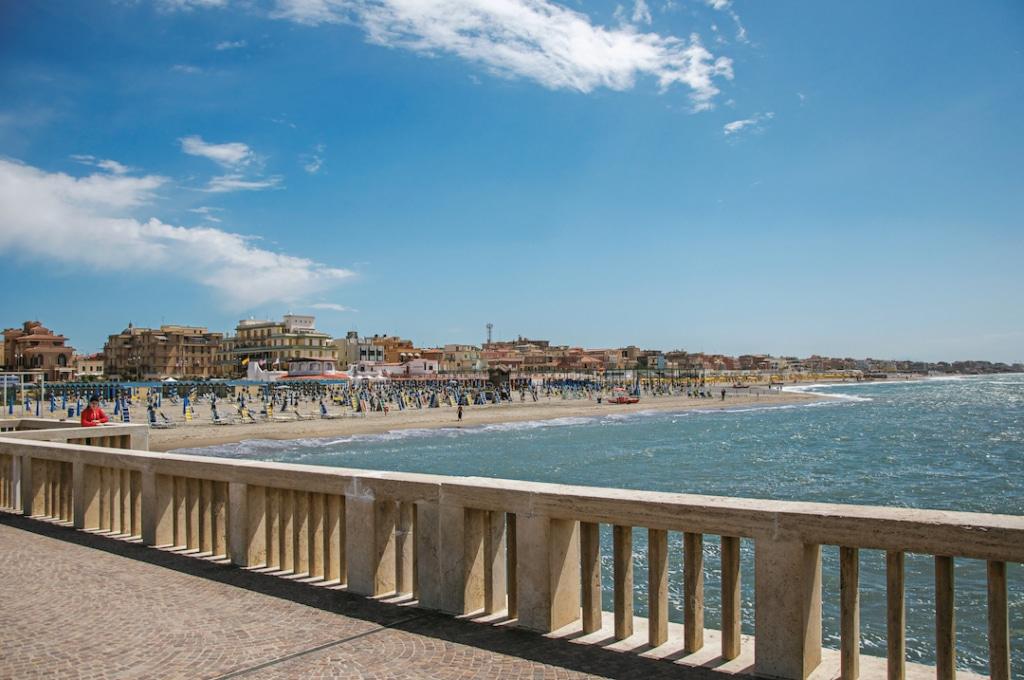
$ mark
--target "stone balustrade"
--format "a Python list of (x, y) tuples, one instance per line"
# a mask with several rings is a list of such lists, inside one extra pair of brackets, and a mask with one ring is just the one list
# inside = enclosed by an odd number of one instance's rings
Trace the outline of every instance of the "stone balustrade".
[[(504, 613), (520, 627), (543, 633), (571, 630), (586, 636), (602, 627), (601, 525), (612, 526), (614, 637), (622, 640), (634, 634), (633, 532), (639, 529), (647, 533), (648, 595), (647, 637), (651, 649), (670, 642), (668, 587), (669, 531), (682, 533), (684, 564), (683, 650), (695, 654), (712, 638), (720, 645), (716, 663), (724, 664), (752, 645), (755, 672), (764, 677), (806, 679), (822, 661), (822, 546), (840, 547), (841, 678), (860, 675), (858, 550), (886, 551), (888, 620), (888, 678), (907, 677), (904, 644), (904, 553), (935, 556), (937, 678), (955, 677), (954, 558), (980, 559), (988, 562), (988, 608), (991, 678), (1010, 679), (1006, 563), (1024, 561), (1024, 517), (970, 513), (718, 497), (476, 478), (372, 471), (170, 454), (75, 444), (84, 428), (65, 428), (49, 432), (57, 441), (41, 441), (40, 430), (0, 434), (0, 508), (69, 523), (77, 528), (138, 537), (148, 546), (190, 548), (199, 554), (224, 556), (237, 566), (302, 574), (368, 596), (407, 595), (423, 607), (458, 615)], [(704, 536), (721, 537), (721, 632), (710, 637), (704, 626)], [(754, 542), (754, 639), (741, 635), (741, 538)], [(112, 434), (141, 444), (145, 438), (130, 431)]]

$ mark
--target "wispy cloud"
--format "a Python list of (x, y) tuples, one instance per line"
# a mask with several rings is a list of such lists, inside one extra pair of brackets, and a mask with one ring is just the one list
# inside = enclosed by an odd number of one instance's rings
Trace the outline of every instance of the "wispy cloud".
[(768, 112), (764, 113), (756, 113), (749, 118), (734, 121), (726, 123), (723, 127), (723, 132), (725, 136), (731, 136), (736, 135), (742, 132), (761, 132), (764, 128), (764, 124), (774, 118), (774, 112)]
[(189, 212), (195, 213), (201, 215), (204, 220), (216, 223), (222, 222), (221, 218), (215, 216), (213, 213), (224, 209), (207, 206), (201, 206), (199, 207), (189, 209)]
[(321, 143), (313, 146), (313, 151), (309, 154), (305, 154), (300, 157), (304, 170), (310, 174), (317, 174), (322, 168), (324, 161), (324, 153), (327, 147)]
[(354, 312), (358, 310), (336, 303), (314, 303), (307, 306), (312, 309), (325, 310), (339, 312)]
[(239, 49), (246, 47), (248, 43), (244, 40), (240, 40), (236, 41), (224, 41), (218, 42), (215, 46), (215, 50), (220, 51)]
[(706, 0), (706, 4), (716, 10), (724, 12), (731, 18), (735, 25), (736, 29), (736, 40), (745, 43), (749, 42), (747, 32), (738, 14), (732, 7), (731, 0)]
[(240, 142), (234, 142), (217, 144), (205, 142), (199, 135), (192, 135), (180, 139), (181, 149), (186, 154), (203, 157), (229, 168), (235, 168), (246, 165), (253, 160), (254, 154), (248, 145)]
[(193, 65), (183, 64), (176, 64), (171, 67), (171, 71), (191, 75), (196, 75), (203, 72), (201, 68)]
[(646, 0), (635, 0), (632, 16), (632, 22), (636, 24), (643, 23), (649, 26), (652, 22), (652, 16), (649, 7), (645, 1)]
[[(552, 89), (565, 89), (588, 93), (600, 88), (622, 91), (633, 88), (639, 77), (653, 77), (663, 91), (677, 85), (688, 88), (695, 110), (708, 109), (719, 92), (717, 80), (733, 78), (731, 59), (709, 53), (695, 33), (686, 38), (637, 31), (632, 25), (609, 29), (593, 23), (587, 15), (545, 0), (295, 0), (277, 0), (274, 16), (303, 24), (350, 23), (361, 27), (371, 43), (429, 54), (447, 53), (481, 65), (498, 76), (530, 79)], [(633, 13), (644, 20), (644, 11)]]
[[(13, 160), (0, 158), (0, 252), (60, 262), (90, 270), (146, 271), (172, 279), (182, 279), (208, 287), (230, 307), (238, 311), (273, 302), (296, 304), (327, 292), (355, 274), (348, 269), (334, 267), (318, 261), (277, 252), (253, 245), (255, 238), (210, 227), (185, 227), (168, 224), (154, 217), (139, 218), (136, 214), (151, 209), (155, 191), (170, 180), (153, 174), (137, 177), (98, 171), (82, 177), (50, 172)], [(81, 248), (59, 247), (52, 244), (79, 243), (84, 233), (95, 239), (97, 247)]]
[(200, 8), (210, 8), (223, 7), (228, 4), (228, 0), (158, 0), (157, 5), (163, 9), (168, 10), (188, 10)]
[(81, 163), (99, 168), (113, 174), (120, 175), (126, 174), (131, 171), (130, 167), (114, 160), (108, 159), (98, 159), (91, 155), (75, 154), (70, 157)]
[(238, 191), (252, 191), (279, 188), (282, 180), (280, 176), (252, 179), (237, 173), (230, 173), (211, 178), (204, 190), (210, 193), (224, 193)]

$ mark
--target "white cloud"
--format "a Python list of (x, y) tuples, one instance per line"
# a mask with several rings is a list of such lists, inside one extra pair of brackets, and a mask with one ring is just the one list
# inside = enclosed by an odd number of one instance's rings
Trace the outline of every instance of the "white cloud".
[(207, 221), (218, 223), (222, 222), (221, 218), (217, 217), (212, 213), (223, 210), (222, 208), (216, 208), (208, 206), (200, 206), (200, 207), (189, 209), (189, 211), (200, 215)]
[(775, 117), (773, 112), (762, 113), (755, 113), (751, 118), (738, 120), (727, 123), (723, 126), (723, 132), (725, 136), (731, 136), (746, 131), (762, 131), (764, 123)]
[(236, 41), (221, 41), (214, 46), (217, 51), (222, 51), (243, 48), (247, 46), (247, 42), (244, 40), (240, 40)]
[(654, 77), (663, 91), (676, 84), (689, 88), (695, 109), (707, 109), (718, 92), (716, 78), (732, 79), (732, 60), (712, 55), (694, 34), (685, 39), (636, 30), (632, 25), (613, 29), (593, 24), (587, 15), (545, 0), (278, 0), (274, 16), (309, 25), (343, 22), (361, 26), (371, 43), (429, 54), (448, 53), (484, 66), (499, 76), (531, 79), (551, 89), (567, 89), (587, 93), (599, 88), (621, 91), (632, 88), (639, 76)]
[(199, 135), (193, 135), (179, 139), (183, 153), (191, 155), (204, 157), (214, 161), (225, 167), (233, 168), (249, 164), (254, 158), (254, 154), (248, 145), (238, 142), (215, 144), (207, 143)]
[(324, 160), (323, 154), (326, 148), (322, 143), (314, 146), (312, 153), (301, 156), (300, 159), (306, 172), (310, 174), (317, 174), (323, 166)]
[(635, 0), (634, 9), (632, 15), (632, 21), (637, 24), (642, 23), (649, 25), (652, 23), (652, 16), (649, 8), (645, 1), (646, 0)]
[(98, 159), (91, 155), (75, 154), (70, 157), (81, 163), (99, 168), (113, 174), (120, 175), (126, 174), (131, 171), (131, 168), (117, 161), (109, 159)]
[(315, 303), (308, 306), (313, 309), (334, 311), (337, 312), (355, 312), (356, 310), (340, 304), (332, 303)]
[(159, 0), (158, 5), (167, 10), (182, 10), (186, 11), (195, 8), (199, 8), (203, 9), (208, 8), (224, 7), (228, 4), (228, 0)]
[(182, 73), (190, 75), (194, 75), (202, 73), (202, 69), (198, 67), (192, 65), (184, 64), (176, 64), (170, 69), (175, 72)]
[[(746, 29), (743, 25), (739, 16), (731, 6), (731, 0), (706, 0), (706, 4), (716, 10), (726, 12), (733, 21), (736, 27), (736, 40), (745, 43), (749, 42)], [(717, 31), (717, 26), (712, 29)], [(717, 41), (722, 42), (721, 37)]]
[(139, 177), (98, 173), (80, 177), (48, 172), (21, 162), (0, 158), (0, 252), (62, 262), (94, 270), (122, 270), (182, 278), (208, 287), (236, 311), (268, 303), (295, 303), (326, 291), (352, 276), (352, 272), (305, 258), (275, 252), (253, 245), (254, 238), (209, 227), (184, 227), (167, 224), (155, 218), (140, 219), (134, 214), (151, 203), (154, 192), (169, 181), (155, 174)]
[(278, 176), (256, 179), (246, 179), (243, 175), (236, 173), (231, 173), (211, 178), (204, 190), (211, 193), (224, 193), (236, 191), (249, 191), (279, 188), (282, 179)]

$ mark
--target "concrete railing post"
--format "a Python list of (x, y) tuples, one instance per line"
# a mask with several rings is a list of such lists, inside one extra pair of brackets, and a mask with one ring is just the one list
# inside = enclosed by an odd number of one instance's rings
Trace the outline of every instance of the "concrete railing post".
[(23, 456), (16, 455), (12, 455), (12, 466), (13, 496), (11, 508), (18, 512), (23, 512), (23, 500), (25, 496), (23, 482), (22, 470), (23, 466)]
[(149, 431), (148, 427), (131, 427), (129, 434), (129, 448), (133, 450), (149, 451)]
[(166, 475), (160, 475), (148, 470), (141, 473), (141, 503), (142, 527), (141, 532), (143, 544), (150, 546), (172, 545), (174, 541), (174, 527), (173, 478)]
[(438, 610), (442, 608), (441, 568), (440, 563), (441, 557), (440, 504), (435, 501), (420, 501), (415, 504), (415, 528), (416, 558), (414, 591), (420, 607)]
[(769, 536), (755, 540), (755, 671), (759, 676), (792, 680), (803, 680), (820, 664), (822, 615), (821, 592), (821, 551), (819, 545), (806, 544), (796, 539), (777, 540)]
[(20, 458), (20, 474), (18, 477), (20, 489), (20, 511), (26, 516), (31, 516), (35, 510), (33, 507), (34, 491), (33, 480), (33, 459), (23, 454)]
[(234, 565), (253, 567), (266, 564), (267, 556), (266, 536), (265, 487), (253, 486), (243, 483), (229, 482), (228, 538), (229, 558)]
[(369, 596), (379, 596), (396, 591), (396, 547), (395, 532), (398, 515), (398, 507), (396, 501), (354, 496), (348, 496), (346, 500), (346, 551), (348, 562), (348, 589), (354, 593)]
[(440, 535), (441, 541), (440, 566), (442, 610), (449, 614), (461, 615), (481, 610), (484, 606), (484, 536), (486, 521), (486, 512), (446, 503), (442, 500), (440, 507)]
[(518, 626), (544, 633), (554, 631), (581, 618), (580, 539), (579, 522), (521, 514), (517, 516), (516, 528), (518, 614)]

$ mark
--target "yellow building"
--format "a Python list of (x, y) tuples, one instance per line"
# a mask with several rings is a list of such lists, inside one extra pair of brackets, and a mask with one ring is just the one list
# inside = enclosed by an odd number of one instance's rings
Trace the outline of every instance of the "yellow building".
[(219, 374), (223, 377), (236, 377), (245, 373), (244, 360), (261, 362), (267, 370), (286, 370), (290, 359), (335, 359), (335, 346), (331, 344), (331, 335), (315, 330), (315, 316), (288, 314), (280, 321), (248, 319), (240, 321), (235, 330), (235, 335), (224, 340), (217, 362)]

